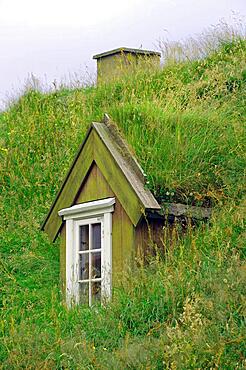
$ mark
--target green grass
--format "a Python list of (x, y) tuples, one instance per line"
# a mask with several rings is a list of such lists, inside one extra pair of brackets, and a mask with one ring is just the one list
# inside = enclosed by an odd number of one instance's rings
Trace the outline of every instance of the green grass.
[[(5, 112), (0, 115), (0, 168), (1, 176), (0, 199), (0, 236), (1, 240), (0, 261), (0, 362), (3, 369), (29, 368), (34, 369), (128, 369), (185, 369), (200, 368), (241, 369), (245, 367), (245, 312), (245, 187), (246, 43), (244, 39), (235, 37), (232, 41), (223, 42), (204, 59), (169, 63), (161, 71), (143, 71), (107, 85), (70, 90), (65, 88), (50, 94), (29, 90)], [(39, 227), (55, 195), (91, 121), (101, 121), (104, 111), (109, 114), (124, 135), (147, 175), (149, 187), (159, 199), (200, 204), (213, 204), (214, 214), (210, 225), (196, 230), (177, 242), (175, 248), (169, 249), (164, 260), (159, 254), (147, 264), (125, 273), (119, 286), (115, 289), (113, 302), (106, 307), (78, 307), (69, 311), (62, 305), (59, 287), (59, 239), (53, 246)]]

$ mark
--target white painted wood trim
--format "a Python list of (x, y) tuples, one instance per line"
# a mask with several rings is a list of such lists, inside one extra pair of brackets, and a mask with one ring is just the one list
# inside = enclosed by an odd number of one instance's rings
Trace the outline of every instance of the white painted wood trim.
[(75, 285), (74, 287), (75, 279), (75, 268), (74, 264), (75, 258), (74, 248), (73, 247), (75, 246), (74, 239), (74, 224), (73, 220), (67, 220), (66, 223), (66, 300), (68, 307), (71, 307), (76, 300)]
[(102, 297), (102, 301), (106, 301), (111, 299), (112, 293), (112, 213), (109, 212), (104, 214), (103, 232), (103, 236), (102, 241), (103, 239), (102, 258), (102, 292), (101, 290)]
[(98, 216), (96, 215), (95, 217), (79, 219), (74, 219), (75, 223), (79, 226), (86, 225), (99, 222), (98, 223), (103, 221), (103, 217), (102, 216)]
[(102, 231), (101, 240), (101, 291), (102, 303), (110, 299), (112, 294), (112, 213), (114, 210), (115, 198), (108, 198), (106, 199), (81, 204), (64, 209), (58, 212), (59, 215), (64, 217), (66, 221), (66, 298), (67, 306), (70, 307), (74, 304), (79, 303), (79, 270), (78, 266), (79, 262), (79, 226), (87, 224), (91, 225), (93, 223), (100, 222)]
[(76, 214), (79, 217), (84, 217), (85, 214), (89, 214), (94, 215), (103, 214), (106, 212), (112, 212), (114, 204), (115, 204), (115, 198), (108, 198), (100, 200), (94, 201), (79, 204), (60, 210), (58, 213), (59, 216), (65, 216), (64, 219), (75, 218), (76, 218)]

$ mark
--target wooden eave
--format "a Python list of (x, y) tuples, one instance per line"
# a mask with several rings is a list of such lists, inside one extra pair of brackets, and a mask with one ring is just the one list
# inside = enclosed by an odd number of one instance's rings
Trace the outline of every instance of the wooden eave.
[(43, 223), (41, 228), (46, 231), (51, 239), (55, 240), (59, 232), (62, 225), (62, 219), (57, 215), (60, 209), (72, 206), (75, 202), (81, 188), (93, 163), (96, 163), (103, 175), (122, 205), (132, 222), (136, 226), (146, 210), (160, 210), (161, 208), (157, 201), (149, 190), (145, 188), (145, 177), (143, 172), (137, 161), (132, 155), (127, 145), (118, 132), (114, 125), (94, 122), (89, 128), (85, 137), (66, 176), (64, 181)]

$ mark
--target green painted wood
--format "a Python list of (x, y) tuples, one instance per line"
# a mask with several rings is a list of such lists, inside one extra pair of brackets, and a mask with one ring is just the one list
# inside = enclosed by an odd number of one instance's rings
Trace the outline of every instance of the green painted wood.
[(123, 271), (132, 267), (133, 259), (134, 255), (135, 235), (135, 228), (131, 221), (122, 208), (121, 220), (122, 236), (122, 255), (123, 267)]
[(117, 284), (119, 274), (121, 274), (124, 267), (129, 266), (129, 262), (132, 256), (134, 241), (134, 227), (117, 197), (110, 187), (97, 165), (94, 163), (91, 167), (84, 183), (77, 198), (76, 203), (81, 203), (98, 199), (102, 199), (108, 197), (115, 197), (116, 201), (115, 205), (115, 209), (112, 215), (112, 257), (113, 285)]
[(122, 234), (121, 219), (122, 211), (124, 212), (123, 208), (117, 198), (115, 205), (115, 209), (112, 218), (112, 276), (113, 286), (115, 286), (118, 279), (119, 273), (123, 272), (122, 271), (123, 264), (122, 247), (122, 241), (123, 237)]
[(143, 206), (135, 192), (118, 166), (116, 162), (112, 156), (109, 151), (103, 143), (98, 134), (95, 131), (94, 144), (96, 149), (94, 154), (96, 162), (106, 180), (110, 186), (112, 190), (117, 196), (124, 209), (125, 209), (131, 220), (134, 225), (136, 225), (141, 217), (143, 212)]
[(115, 195), (112, 191), (109, 185), (104, 178), (96, 164), (94, 163), (89, 171), (89, 173), (85, 182), (84, 183), (76, 200), (76, 204), (109, 197), (114, 197)]
[(133, 261), (134, 250), (135, 236), (135, 228), (128, 216), (118, 200), (115, 205), (115, 210), (113, 216), (112, 241), (113, 246), (112, 261), (113, 277), (112, 275), (113, 286), (116, 287), (122, 280), (122, 274), (130, 268), (131, 268)]
[(99, 168), (96, 165), (97, 173), (96, 172), (97, 180), (97, 185), (98, 197), (103, 198), (116, 196), (113, 192), (109, 185), (102, 174)]
[[(56, 238), (62, 225), (62, 220), (58, 215), (58, 211), (71, 206), (77, 201), (80, 190), (86, 180), (89, 170), (95, 161), (100, 169), (106, 181), (114, 193), (118, 198), (125, 211), (134, 225), (137, 225), (143, 214), (146, 209), (160, 210), (160, 206), (149, 190), (144, 187), (144, 178), (141, 167), (132, 156), (127, 146), (118, 133), (109, 126), (102, 123), (93, 123), (88, 131), (85, 139), (81, 146), (57, 196), (42, 226), (52, 240)], [(92, 197), (93, 193), (93, 189), (91, 189), (92, 194), (89, 199), (98, 199)], [(98, 193), (98, 197), (103, 197), (103, 195)]]
[(133, 72), (140, 69), (154, 67), (159, 68), (160, 64), (160, 58), (161, 54), (158, 52), (148, 50), (127, 48), (123, 47), (102, 53), (93, 56), (93, 59), (97, 59), (97, 79), (98, 83), (107, 82), (130, 72), (134, 73)]
[(92, 164), (92, 166), (90, 169), (86, 179), (79, 193), (75, 203), (77, 204), (86, 202), (90, 201), (101, 198), (98, 198), (97, 185), (96, 177), (97, 175), (97, 168), (95, 164)]
[(153, 195), (150, 190), (145, 187), (145, 178), (143, 170), (130, 151), (126, 143), (119, 133), (118, 129), (113, 123), (109, 122), (107, 124), (99, 123), (93, 123), (96, 132), (104, 144), (122, 172), (126, 178), (130, 186), (132, 187), (144, 209), (149, 209), (160, 210), (161, 208), (157, 201)]

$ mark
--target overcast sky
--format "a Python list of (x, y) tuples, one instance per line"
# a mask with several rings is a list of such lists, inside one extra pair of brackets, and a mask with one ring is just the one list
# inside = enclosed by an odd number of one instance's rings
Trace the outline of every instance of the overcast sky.
[(15, 95), (23, 88), (26, 78), (32, 73), (43, 82), (49, 84), (53, 81), (69, 80), (69, 75), (76, 74), (79, 78), (88, 71), (91, 73), (95, 72), (96, 64), (92, 59), (92, 55), (121, 46), (151, 49), (155, 49), (156, 42), (161, 38), (168, 38), (174, 40), (179, 40), (198, 33), (208, 26), (217, 24), (221, 18), (229, 20), (233, 12), (246, 16), (246, 0), (85, 0), (0, 0), (0, 101), (5, 100), (8, 95)]

